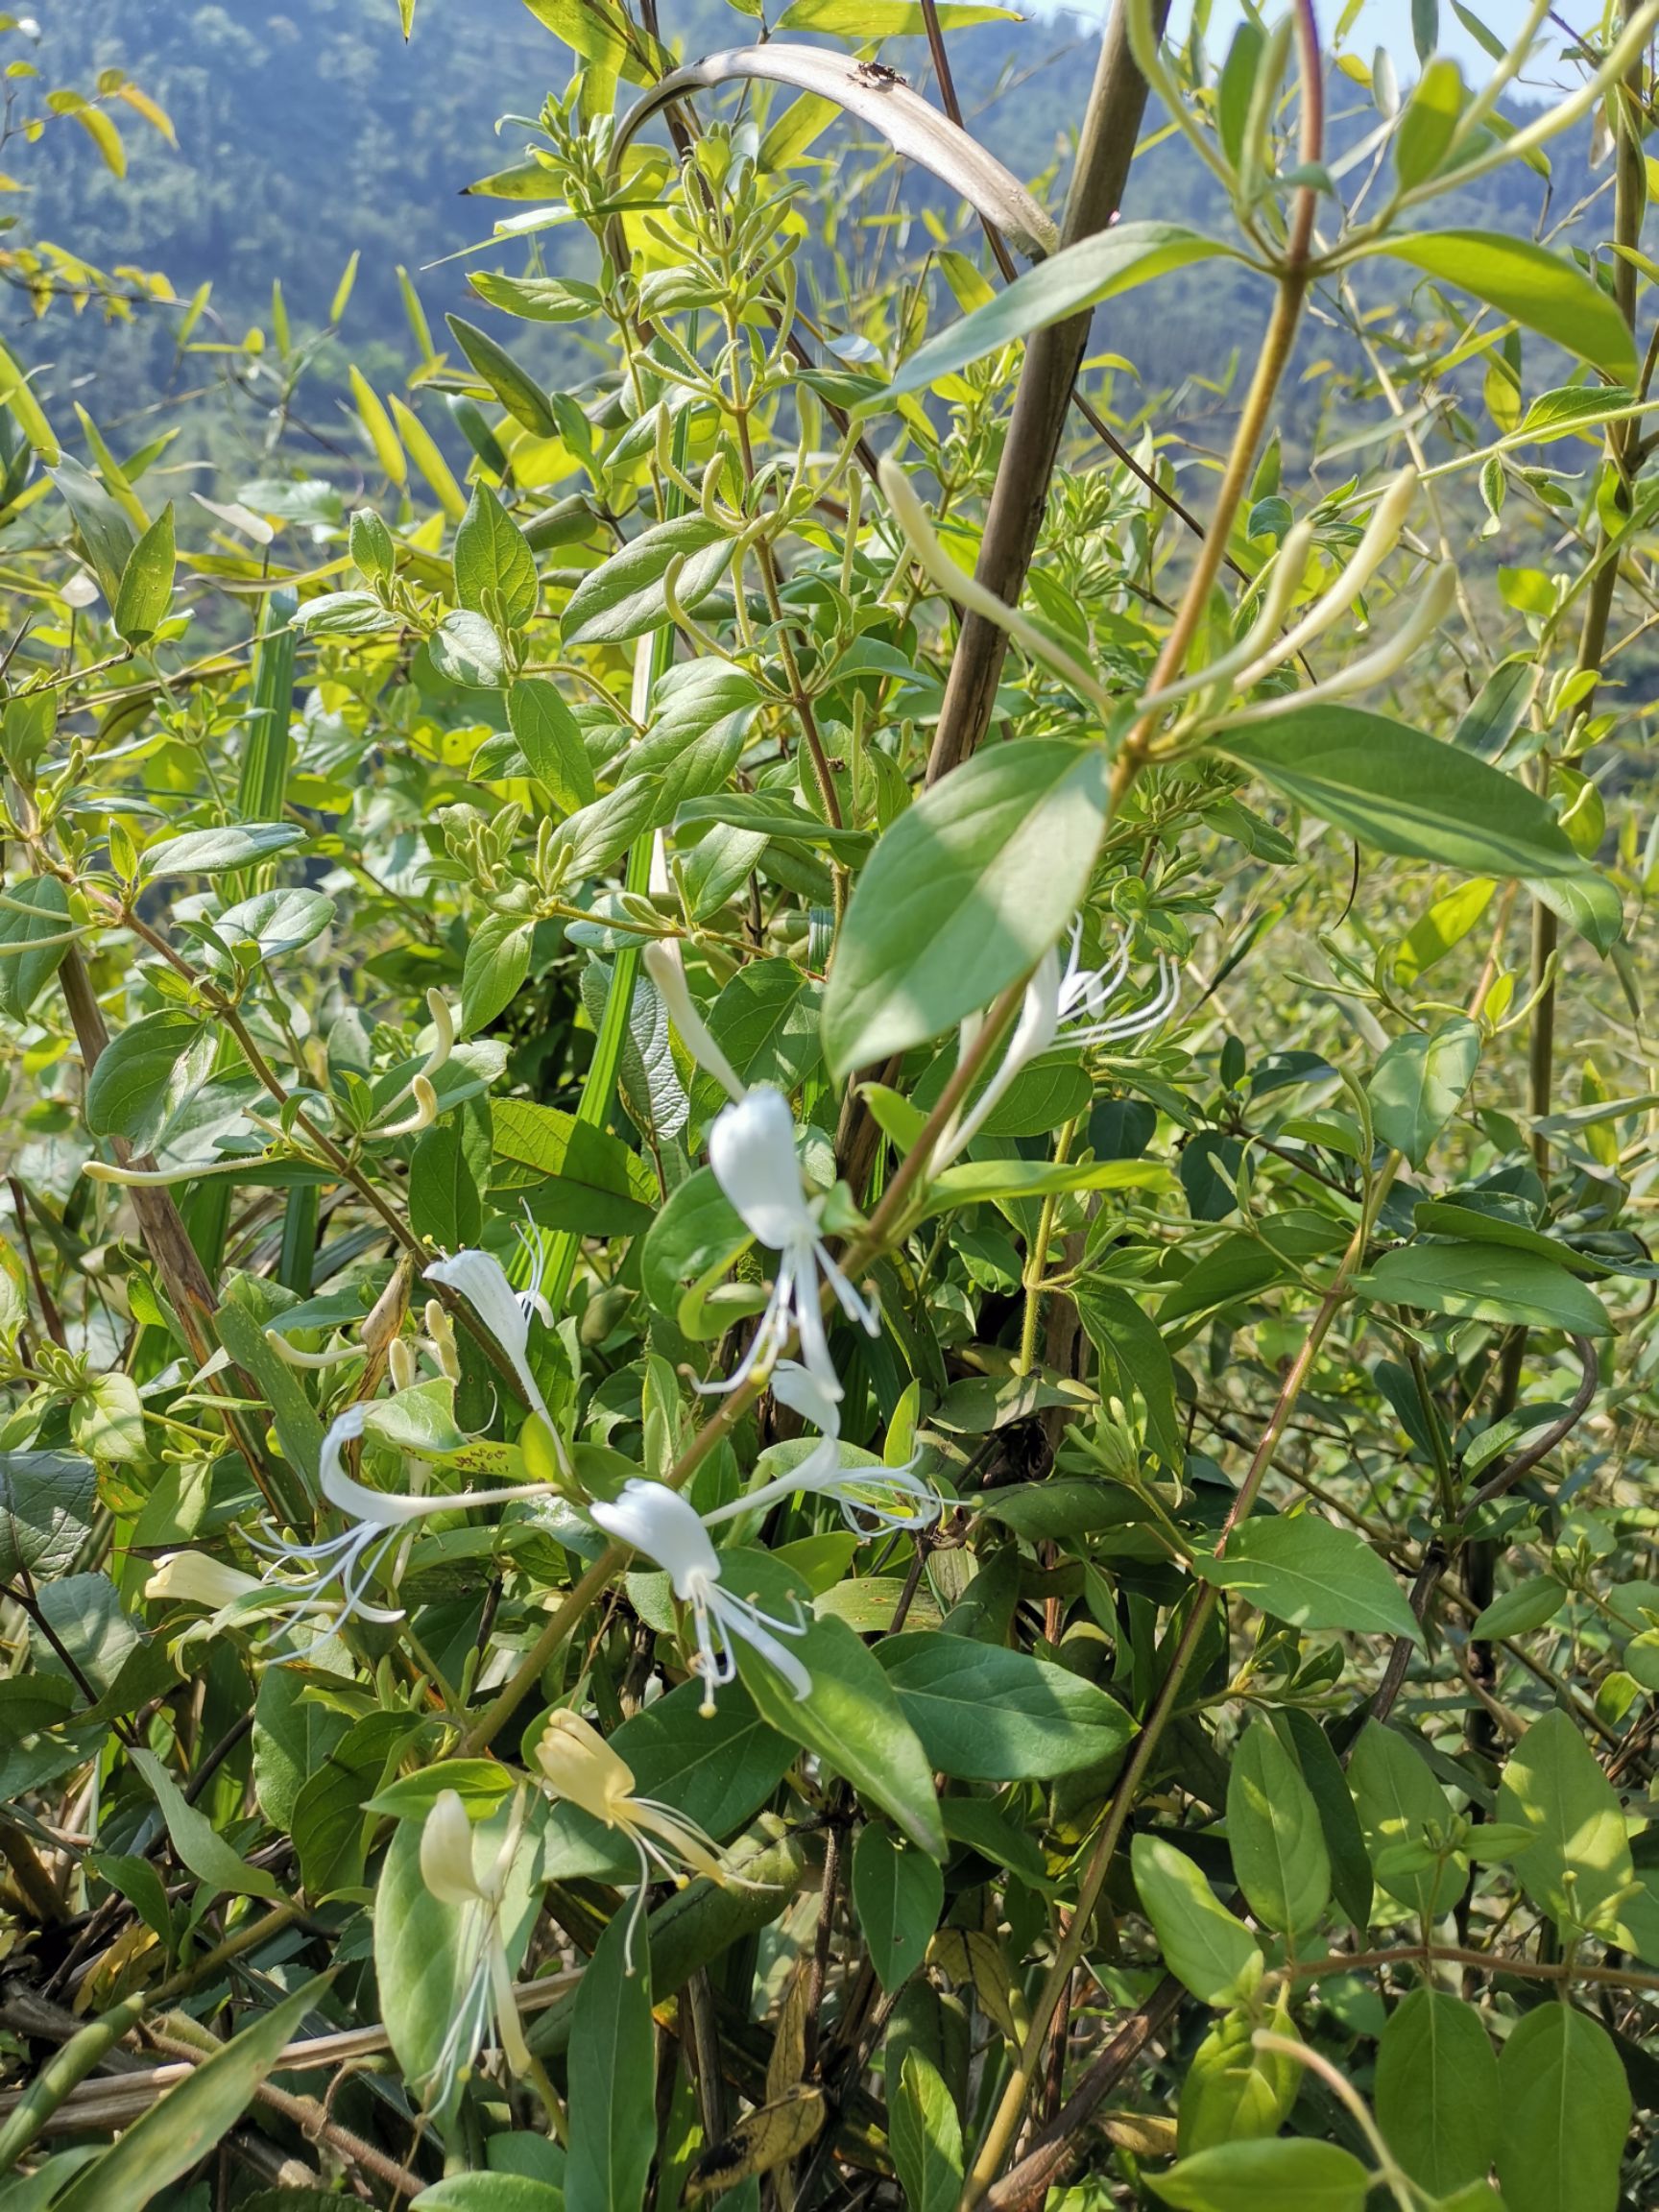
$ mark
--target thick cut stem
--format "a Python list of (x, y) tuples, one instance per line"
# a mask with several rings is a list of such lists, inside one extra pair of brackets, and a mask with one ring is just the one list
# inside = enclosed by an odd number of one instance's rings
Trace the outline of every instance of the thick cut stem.
[[(1019, 600), (1043, 522), (1051, 474), (1093, 318), (1090, 309), (1033, 334), (1027, 346), (975, 571), (977, 581), (1010, 605)], [(1085, 120), (1062, 232), (1063, 247), (1104, 230), (1118, 211), (1145, 107), (1148, 89), (1129, 48), (1124, 10), (1119, 0), (1106, 33)], [(965, 619), (952, 662), (926, 779), (931, 784), (974, 753), (989, 727), (1006, 646), (1004, 632), (972, 613)], [(1169, 0), (1154, 0), (1153, 16), (1160, 35), (1169, 12)]]

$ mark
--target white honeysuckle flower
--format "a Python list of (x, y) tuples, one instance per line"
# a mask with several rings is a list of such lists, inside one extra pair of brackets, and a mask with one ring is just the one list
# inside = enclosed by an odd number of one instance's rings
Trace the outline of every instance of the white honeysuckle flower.
[(494, 2040), (516, 2077), (531, 2073), (532, 2061), (520, 2024), (502, 1923), (508, 1878), (523, 1828), (523, 1795), (515, 1803), (504, 1840), (482, 1873), (477, 1869), (472, 1826), (459, 1793), (447, 1790), (439, 1794), (421, 1829), (420, 1862), (422, 1881), (434, 1899), (465, 1914), (461, 1952), (466, 1965), (464, 1994), (425, 2084), (432, 2104), (443, 2106), (460, 2075), (473, 2064), (487, 2042)]
[(777, 1638), (804, 1634), (808, 1624), (804, 1617), (792, 1623), (776, 1619), (723, 1585), (721, 1562), (701, 1518), (687, 1501), (662, 1483), (633, 1478), (613, 1503), (595, 1502), (589, 1508), (590, 1520), (608, 1535), (646, 1556), (668, 1574), (675, 1596), (691, 1607), (697, 1647), (695, 1666), (705, 1681), (704, 1713), (714, 1711), (714, 1689), (735, 1677), (734, 1637), (749, 1644), (778, 1671), (800, 1701), (810, 1695), (811, 1679), (805, 1666)]
[(718, 1114), (709, 1134), (709, 1161), (719, 1186), (753, 1236), (781, 1256), (773, 1287), (750, 1347), (734, 1373), (724, 1382), (701, 1385), (706, 1392), (734, 1390), (753, 1377), (766, 1378), (794, 1333), (805, 1363), (826, 1389), (840, 1397), (840, 1383), (830, 1356), (822, 1308), (821, 1282), (829, 1285), (846, 1315), (875, 1336), (880, 1331), (878, 1310), (853, 1286), (829, 1250), (818, 1230), (821, 1200), (807, 1197), (796, 1151), (794, 1115), (784, 1094), (769, 1083), (746, 1088), (709, 1031), (689, 996), (678, 943), (660, 941), (644, 948), (643, 961), (696, 1063), (722, 1082), (733, 1101)]
[(730, 1391), (756, 1375), (764, 1379), (784, 1351), (792, 1332), (798, 1335), (803, 1360), (826, 1390), (839, 1398), (842, 1389), (830, 1358), (822, 1308), (821, 1282), (828, 1284), (846, 1315), (874, 1336), (880, 1332), (876, 1307), (859, 1294), (830, 1253), (819, 1231), (819, 1200), (807, 1198), (795, 1147), (795, 1124), (787, 1099), (772, 1085), (758, 1085), (720, 1112), (709, 1135), (709, 1161), (719, 1186), (751, 1234), (780, 1256), (771, 1293), (750, 1347), (733, 1376), (724, 1383), (703, 1387)]
[[(354, 1617), (387, 1624), (403, 1619), (402, 1611), (370, 1604), (364, 1594), (398, 1536), (414, 1522), (431, 1515), (541, 1498), (553, 1494), (553, 1484), (532, 1483), (479, 1490), (415, 1495), (379, 1491), (356, 1480), (345, 1468), (344, 1446), (363, 1436), (374, 1403), (366, 1400), (344, 1408), (325, 1432), (319, 1461), (320, 1485), (325, 1498), (349, 1524), (342, 1533), (309, 1545), (249, 1538), (272, 1562), (261, 1586), (294, 1599), (293, 1621), (319, 1613), (330, 1615), (329, 1627), (336, 1632)], [(326, 1595), (337, 1582), (338, 1596)]]
[(506, 1355), (531, 1411), (555, 1428), (529, 1363), (528, 1354), (530, 1318), (534, 1313), (551, 1328), (552, 1314), (536, 1278), (525, 1291), (515, 1290), (498, 1260), (485, 1250), (470, 1248), (428, 1265), (424, 1276), (462, 1295)]
[(263, 1590), (261, 1580), (198, 1551), (186, 1550), (164, 1554), (158, 1558), (142, 1593), (146, 1599), (185, 1601), (215, 1611)]
[(592, 1818), (620, 1833), (633, 1846), (638, 1859), (639, 1880), (628, 1925), (625, 1960), (629, 1973), (633, 1971), (633, 1945), (654, 1866), (682, 1888), (687, 1883), (686, 1866), (722, 1886), (753, 1887), (724, 1867), (716, 1842), (695, 1822), (666, 1804), (636, 1794), (636, 1777), (627, 1763), (586, 1719), (566, 1708), (552, 1712), (534, 1753), (550, 1794), (569, 1801)]
[[(1156, 1030), (1174, 1008), (1179, 995), (1179, 971), (1166, 954), (1158, 958), (1158, 984), (1151, 998), (1113, 1016), (1107, 1009), (1129, 971), (1128, 940), (1121, 939), (1117, 953), (1099, 970), (1084, 969), (1081, 958), (1081, 920), (1073, 927), (1070, 955), (1063, 971), (1054, 948), (1044, 954), (1026, 986), (1015, 1028), (997, 1070), (966, 1114), (958, 1115), (942, 1136), (933, 1155), (932, 1171), (937, 1173), (959, 1158), (989, 1119), (1018, 1073), (1055, 1046), (1089, 1048)], [(960, 1025), (958, 1062), (975, 1046), (985, 1017), (976, 1013)]]
[(840, 1406), (808, 1369), (797, 1362), (783, 1360), (774, 1369), (769, 1382), (774, 1397), (824, 1431), (816, 1447), (791, 1472), (704, 1516), (705, 1527), (712, 1527), (805, 1493), (833, 1498), (849, 1528), (861, 1537), (878, 1531), (919, 1531), (932, 1525), (941, 1512), (940, 1499), (914, 1472), (914, 1459), (895, 1468), (844, 1461), (840, 1440)]

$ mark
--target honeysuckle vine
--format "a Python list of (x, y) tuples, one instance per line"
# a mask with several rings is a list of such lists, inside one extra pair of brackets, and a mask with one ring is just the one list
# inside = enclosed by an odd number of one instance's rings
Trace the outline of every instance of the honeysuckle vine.
[[(1555, 48), (1539, 0), (1476, 85), (1413, 9), (1418, 62), (1364, 55), (1308, 0), (1235, 24), (1117, 0), (1070, 164), (1027, 186), (976, 143), (985, 94), (949, 13), (923, 0), (926, 60), (865, 12), (722, 34), (706, 60), (667, 53), (653, 9), (591, 0), (563, 84), (457, 181), (493, 250), (400, 277), (409, 359), (340, 294), (317, 332), (277, 287), (235, 375), (265, 415), (259, 479), (164, 506), (181, 480), (44, 347), (0, 356), (0, 1106), (14, 1133), (0, 1264), (1, 1950), (29, 2005), (0, 2081), (0, 2158), (58, 2211), (278, 2178), (381, 2201), (490, 2185), (633, 2212), (753, 2192), (803, 2212), (878, 2187), (914, 2212), (1036, 2212), (1052, 2190), (1262, 2212), (1305, 2199), (1449, 2212), (1496, 2188), (1530, 2212), (1608, 2212), (1659, 2187), (1623, 2063), (1658, 2019), (1659, 1888), (1646, 1864), (1659, 1644), (1644, 1492), (1653, 1373), (1645, 765), (1654, 272), (1641, 257), (1658, 0)], [(94, 138), (137, 112), (107, 71), (77, 114)], [(215, 2084), (231, 2118), (209, 2146), (180, 2123)], [(417, 90), (426, 11), (398, 0)], [(165, 2063), (107, 2066), (135, 2026)], [(1039, 28), (980, 25), (1004, 59)]]

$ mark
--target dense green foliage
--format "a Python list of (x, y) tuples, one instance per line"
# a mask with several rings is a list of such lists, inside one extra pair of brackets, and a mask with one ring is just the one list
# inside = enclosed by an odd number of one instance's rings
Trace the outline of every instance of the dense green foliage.
[[(211, 7), (149, 50), (110, 0), (47, 36), (3, 17), (12, 299), (0, 344), (0, 1022), (9, 1208), (0, 1247), (0, 2212), (277, 2212), (336, 2199), (475, 2212), (1183, 2205), (1196, 2212), (1619, 2212), (1653, 2201), (1659, 1861), (1652, 1834), (1659, 1623), (1646, 1474), (1654, 1382), (1648, 655), (1657, 266), (1643, 252), (1657, 0), (1558, 56), (1539, 7), (1484, 88), (1432, 56), (1362, 59), (1311, 12), (1160, 47), (1148, 0), (1115, 16), (1078, 144), (1054, 160), (1056, 96), (1018, 81), (1024, 32), (961, 0), (803, 0), (767, 27), (709, 2), (672, 53), (622, 0), (529, 0), (529, 13), (317, 0), (251, 24)], [(219, 135), (258, 80), (284, 157)], [(394, 211), (463, 183), (489, 180), (419, 240)], [(1544, 54), (1569, 89), (1551, 108), (1509, 101)], [(1106, 303), (1071, 414), (1076, 315)], [(326, 206), (288, 184), (335, 163)]]

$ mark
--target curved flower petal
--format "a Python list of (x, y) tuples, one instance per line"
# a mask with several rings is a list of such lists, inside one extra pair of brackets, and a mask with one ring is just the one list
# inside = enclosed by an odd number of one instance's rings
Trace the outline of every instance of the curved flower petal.
[(817, 1235), (817, 1224), (805, 1196), (795, 1148), (795, 1122), (786, 1097), (772, 1085), (759, 1085), (719, 1113), (709, 1135), (709, 1163), (718, 1183), (748, 1229), (763, 1243), (780, 1250)]
[(428, 1265), (425, 1276), (464, 1296), (507, 1357), (530, 1408), (553, 1425), (544, 1400), (530, 1367), (528, 1356), (530, 1311), (538, 1302), (534, 1289), (522, 1298), (514, 1290), (500, 1262), (490, 1253), (472, 1247)]
[(689, 1599), (699, 1579), (717, 1583), (720, 1573), (719, 1559), (701, 1518), (685, 1499), (663, 1484), (636, 1478), (626, 1481), (616, 1501), (594, 1503), (589, 1508), (590, 1518), (602, 1530), (651, 1558), (668, 1574), (676, 1595), (683, 1600)]
[(441, 1791), (423, 1823), (420, 1846), (420, 1863), (422, 1879), (429, 1892), (441, 1902), (457, 1908), (478, 1902), (483, 1896), (473, 1864), (472, 1829), (462, 1799), (456, 1791)]

